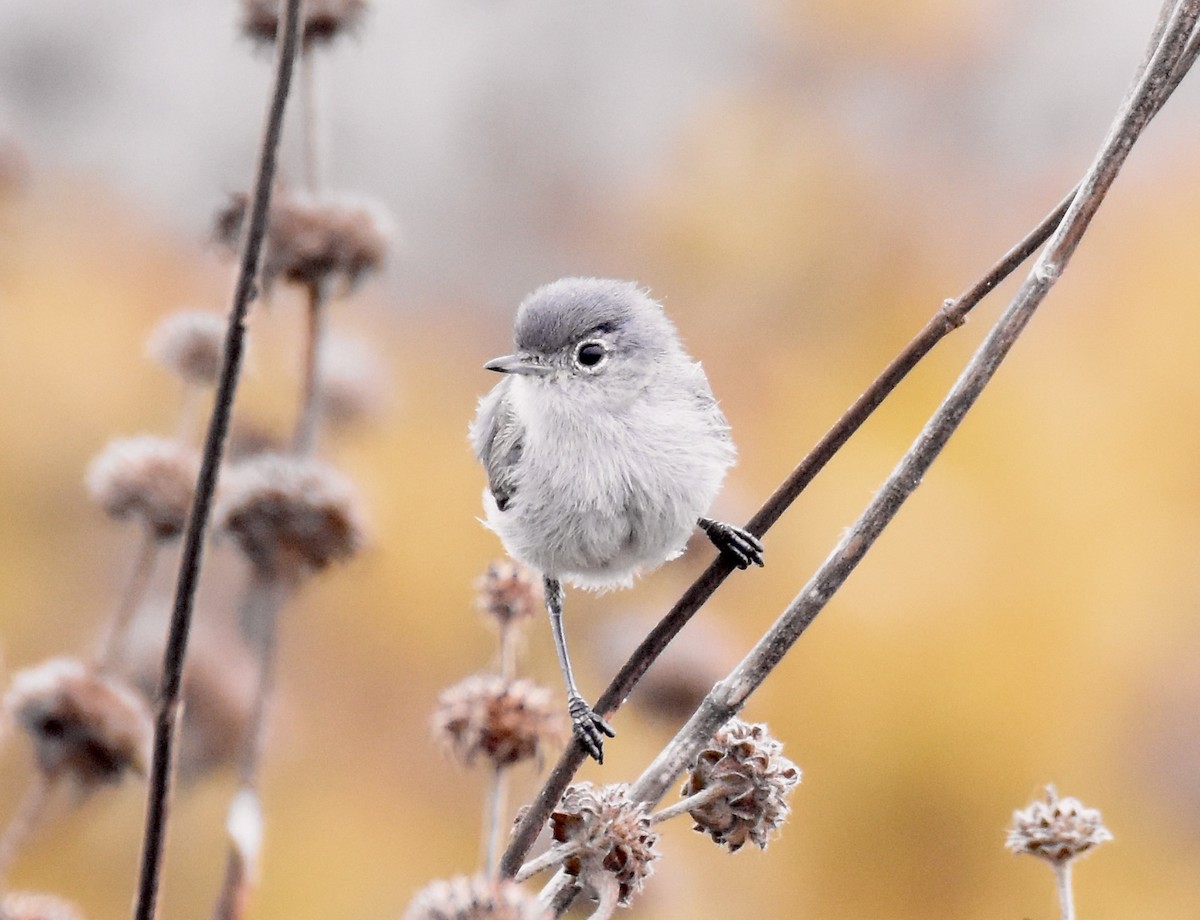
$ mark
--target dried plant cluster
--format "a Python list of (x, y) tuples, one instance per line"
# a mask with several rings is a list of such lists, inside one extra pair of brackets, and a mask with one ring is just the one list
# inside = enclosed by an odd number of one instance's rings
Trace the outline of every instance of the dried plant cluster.
[(493, 881), (479, 876), (435, 881), (417, 893), (403, 916), (403, 920), (549, 920), (554, 915), (516, 884), (505, 880)]
[(1071, 862), (1100, 844), (1112, 840), (1112, 835), (1103, 823), (1099, 810), (1086, 807), (1073, 797), (1060, 797), (1053, 785), (1046, 787), (1043, 799), (1035, 801), (1025, 808), (1014, 812), (1012, 825), (1008, 832), (1005, 845), (1011, 852), (1035, 856), (1057, 866)]
[(646, 879), (653, 873), (653, 863), (660, 855), (656, 848), (658, 837), (652, 826), (649, 805), (631, 800), (628, 785), (616, 784), (598, 788), (589, 783), (582, 783), (569, 788), (550, 820), (552, 838), (569, 853), (562, 861), (565, 873), (578, 879), (587, 894), (599, 895), (606, 887), (614, 886), (617, 906), (629, 906), (634, 895), (640, 892)]
[[(567, 750), (537, 799), (519, 812), (508, 850), (500, 857), (507, 779), (524, 761), (535, 761), (567, 736), (548, 690), (515, 675), (515, 635), (541, 607), (539, 578), (516, 564), (494, 563), (480, 580), (476, 605), (499, 632), (499, 673), (475, 673), (442, 693), (432, 718), (434, 736), (462, 765), (488, 768), (483, 873), (433, 882), (414, 896), (405, 920), (560, 917), (579, 899), (594, 899), (593, 920), (635, 903), (661, 856), (659, 824), (684, 813), (721, 848), (734, 853), (750, 842), (763, 849), (786, 821), (800, 773), (764, 725), (743, 722), (735, 715), (824, 606), (917, 485), (1067, 264), (1135, 140), (1196, 59), (1200, 3), (1165, 4), (1148, 55), (1097, 159), (1072, 197), (961, 299), (949, 303), (759, 512), (753, 528), (763, 533), (908, 371), (991, 290), (1045, 242), (1039, 262), (913, 447), (803, 591), (742, 663), (708, 692), (679, 732), (635, 783), (570, 783), (584, 755), (578, 745)], [(257, 792), (280, 614), (306, 579), (360, 552), (366, 525), (352, 484), (320, 457), (322, 431), (371, 414), (370, 375), (349, 373), (329, 352), (328, 307), (382, 267), (390, 243), (386, 223), (373, 208), (325, 195), (309, 162), (303, 195), (282, 180), (263, 227), (279, 130), (268, 130), (255, 189), (230, 201), (216, 216), (216, 236), (229, 250), (245, 250), (238, 292), (253, 290), (259, 229), (264, 229), (263, 286), (294, 286), (306, 304), (303, 368), (291, 441), (244, 437), (221, 474), (214, 529), (236, 552), (230, 567), (244, 585), (232, 636), (253, 671), (242, 699), (228, 700), (228, 663), (196, 656), (188, 709), (209, 713), (214, 732), (229, 740), (224, 726), (237, 725), (233, 744), (209, 746), (190, 760), (194, 771), (233, 765), (239, 782), (228, 809), (230, 852), (214, 920), (241, 920), (257, 877), (264, 818)], [(151, 815), (165, 822), (174, 724), (168, 689), (181, 683), (184, 652), (168, 642), (159, 682), (125, 674), (138, 659), (136, 620), (163, 608), (149, 597), (153, 568), (166, 547), (184, 535), (179, 597), (188, 602), (186, 553), (204, 527), (214, 484), (205, 472), (218, 468), (239, 362), (241, 292), (227, 326), (216, 314), (181, 313), (167, 318), (150, 339), (148, 353), (180, 381), (189, 399), (217, 392), (203, 464), (191, 437), (186, 400), (178, 438), (144, 435), (111, 443), (86, 473), (89, 492), (106, 515), (139, 523), (143, 539), (100, 650), (92, 656), (58, 657), (17, 672), (3, 700), (4, 719), (22, 730), (32, 749), (31, 792), (1, 839), (0, 881), (26, 832), (40, 821), (49, 792), (62, 781), (87, 794), (151, 769)], [(1073, 918), (1069, 869), (1076, 859), (1112, 837), (1096, 811), (1047, 787), (1044, 799), (1016, 812), (1005, 844), (1013, 852), (1037, 856), (1055, 868), (1064, 920)], [(286, 91), (296, 23), (310, 85), (313, 52), (362, 26), (365, 0), (243, 0), (242, 30), (252, 41), (279, 43), (277, 86)], [(596, 709), (617, 710), (652, 659), (731, 571), (715, 562), (668, 617), (632, 667), (623, 670)], [(52, 894), (0, 889), (0, 920), (78, 920), (80, 911)], [(147, 830), (138, 920), (153, 920), (163, 835)], [(520, 885), (547, 868), (554, 873), (536, 897)], [(685, 773), (680, 800), (655, 812), (659, 799)], [(279, 127), (287, 93), (277, 91), (267, 125)], [(549, 830), (544, 851), (522, 864), (538, 832)], [(150, 717), (156, 682), (164, 694), (158, 720)], [(154, 785), (154, 769), (164, 763), (166, 780)]]
[[(280, 281), (321, 289), (351, 291), (365, 278), (381, 269), (389, 246), (389, 234), (378, 208), (337, 200), (312, 201), (303, 196), (292, 196), (281, 188), (271, 214), (262, 269), (263, 282), (268, 288)], [(240, 247), (249, 198), (245, 193), (237, 193), (217, 215), (214, 226), (214, 237), (233, 252)]]
[[(325, 354), (330, 334), (322, 309), (381, 268), (390, 240), (377, 209), (324, 198), (314, 188), (304, 197), (280, 196), (270, 211), (265, 283), (294, 286), (309, 297), (302, 362), (308, 370), (296, 391), (296, 433), (288, 444), (244, 433), (219, 469), (211, 534), (215, 543), (201, 576), (240, 582), (244, 588), (232, 609), (202, 609), (182, 684), (185, 707), (179, 772), (192, 779), (218, 769), (236, 769), (240, 785), (230, 803), (231, 867), (214, 912), (216, 920), (240, 919), (253, 886), (263, 818), (255, 791), (273, 685), (275, 634), (284, 606), (308, 578), (358, 554), (365, 541), (366, 519), (353, 483), (319, 455), (321, 431), (370, 419), (381, 398), (371, 389), (383, 383), (379, 362), (364, 345)], [(30, 792), (0, 838), (0, 920), (78, 920), (75, 907), (48, 893), (7, 891), (2, 879), (28, 834), (46, 819), (52, 787), (68, 782), (77, 792), (91, 793), (132, 776), (146, 776), (161, 746), (152, 712), (164, 685), (163, 619), (174, 607), (153, 593), (155, 565), (183, 538), (202, 496), (197, 486), (202, 466), (195, 425), (210, 400), (216, 417), (223, 384), (235, 383), (240, 364), (229, 356), (233, 326), (223, 313), (191, 309), (168, 314), (148, 336), (146, 355), (178, 381), (184, 395), (176, 437), (148, 433), (112, 441), (91, 463), (85, 476), (88, 492), (101, 511), (113, 520), (136, 522), (141, 535), (128, 579), (93, 656), (57, 657), (17, 672), (3, 698), (3, 717), (27, 736), (34, 757)], [(366, 3), (309, 1), (304, 26), (304, 47), (309, 54), (359, 24)], [(279, 3), (245, 3), (246, 33), (272, 41), (278, 26)], [(242, 196), (219, 216), (226, 242), (237, 248), (249, 196)], [(238, 417), (236, 431), (262, 432), (262, 422)], [(158, 880), (143, 876), (139, 912)], [(151, 784), (150, 795), (165, 793), (170, 786)], [(330, 385), (323, 388), (321, 369), (328, 369)]]
[(766, 726), (733, 719), (722, 728), (699, 755), (689, 774), (681, 793), (684, 797), (699, 796), (715, 789), (719, 793), (688, 810), (697, 830), (707, 834), (717, 843), (734, 853), (749, 840), (763, 850), (767, 847), (769, 835), (782, 825), (790, 809), (785, 799), (800, 779), (800, 770), (782, 754), (782, 744), (769, 735)]
[(37, 768), (48, 777), (70, 777), (83, 791), (119, 781), (129, 773), (142, 774), (148, 762), (151, 732), (148, 702), (128, 685), (75, 658), (56, 658), (17, 673), (4, 700), (5, 709), (32, 740)]

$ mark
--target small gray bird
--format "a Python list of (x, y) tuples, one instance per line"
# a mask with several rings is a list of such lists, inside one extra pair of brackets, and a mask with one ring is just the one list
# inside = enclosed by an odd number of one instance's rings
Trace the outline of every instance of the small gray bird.
[(489, 361), (484, 368), (507, 375), (481, 401), (468, 434), (489, 481), (483, 495), (487, 526), (497, 533), (509, 554), (540, 572), (576, 737), (593, 759), (603, 761), (603, 736), (614, 737), (613, 729), (582, 699), (573, 676), (562, 625), (563, 582), (594, 591), (629, 586), (636, 576), (680, 555), (697, 525), (740, 568), (763, 564), (761, 541), (745, 530), (704, 517), (737, 453), (701, 365), (690, 358), (660, 304), (632, 282), (589, 278), (565, 278), (536, 290), (519, 305), (515, 328), (516, 353)]

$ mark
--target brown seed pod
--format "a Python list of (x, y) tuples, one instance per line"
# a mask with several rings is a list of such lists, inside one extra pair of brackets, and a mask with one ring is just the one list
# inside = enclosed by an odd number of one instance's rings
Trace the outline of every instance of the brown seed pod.
[(545, 745), (561, 743), (563, 736), (563, 716), (553, 705), (552, 695), (548, 690), (527, 679), (508, 681), (498, 675), (476, 674), (441, 692), (432, 720), (434, 735), (445, 750), (466, 766), (472, 765), (481, 755), (497, 766), (507, 766), (526, 759), (539, 758)]
[(549, 920), (553, 915), (517, 884), (506, 880), (491, 881), (480, 876), (471, 878), (463, 877), (435, 881), (418, 892), (403, 916), (403, 920)]
[(318, 461), (279, 454), (261, 454), (229, 468), (223, 487), (223, 499), (214, 516), (218, 526), (231, 536), (259, 574), (269, 578), (293, 579), (323, 569), (333, 562), (347, 560), (357, 553), (364, 541), (364, 527), (353, 486), (345, 477)]
[(648, 806), (644, 803), (630, 801), (627, 784), (616, 784), (600, 787), (585, 782), (568, 787), (559, 806), (551, 813), (550, 824), (553, 839), (559, 843), (573, 846), (574, 852), (564, 860), (563, 867), (567, 873), (577, 877), (582, 885), (594, 891), (601, 887), (603, 874), (610, 874), (619, 886), (618, 903), (627, 907), (635, 894), (641, 891), (645, 880), (653, 873), (653, 861), (660, 856), (656, 848), (657, 836), (651, 825)]
[(1007, 834), (1006, 847), (1014, 853), (1023, 853), (1039, 857), (1055, 865), (1066, 864), (1098, 845), (1112, 839), (1112, 835), (1102, 822), (1099, 810), (1083, 806), (1078, 799), (1071, 797), (1060, 798), (1054, 786), (1047, 785), (1043, 800), (1035, 801), (1025, 808), (1014, 812), (1012, 825)]
[(90, 463), (86, 476), (86, 484), (92, 497), (110, 517), (115, 519), (138, 518), (147, 526), (157, 539), (166, 540), (179, 535), (184, 528), (191, 505), (199, 467), (199, 457), (195, 450), (179, 442), (147, 435), (111, 441)]
[[(358, 204), (328, 201), (318, 202), (277, 194), (271, 208), (262, 266), (263, 285), (268, 288), (278, 279), (312, 288), (349, 290), (382, 267), (389, 243), (385, 222), (376, 208)], [(217, 215), (214, 232), (216, 240), (234, 251), (239, 246), (249, 198), (243, 193), (237, 193)]]
[(5, 709), (32, 739), (38, 768), (48, 777), (69, 776), (84, 790), (119, 781), (129, 772), (143, 773), (148, 763), (152, 726), (148, 705), (143, 697), (126, 685), (74, 658), (56, 658), (17, 673), (4, 700)]
[(725, 789), (725, 793), (689, 811), (695, 823), (695, 830), (706, 833), (717, 843), (735, 852), (749, 840), (765, 850), (771, 833), (780, 827), (791, 810), (785, 799), (802, 776), (796, 765), (782, 754), (782, 744), (770, 736), (765, 725), (745, 722), (736, 718), (726, 724), (699, 755), (681, 791), (681, 796), (689, 796), (714, 788)]
[[(304, 19), (301, 27), (303, 44), (306, 49), (318, 45), (329, 44), (340, 35), (353, 31), (360, 24), (367, 7), (366, 0), (306, 0), (302, 8)], [(279, 22), (279, 3), (275, 0), (243, 0), (242, 23), (243, 34), (255, 41), (264, 44), (274, 44)]]

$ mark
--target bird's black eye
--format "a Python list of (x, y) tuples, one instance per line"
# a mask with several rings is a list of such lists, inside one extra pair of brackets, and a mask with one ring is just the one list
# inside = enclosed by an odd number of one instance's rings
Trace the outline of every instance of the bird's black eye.
[(605, 357), (607, 353), (607, 348), (600, 342), (590, 341), (582, 344), (578, 347), (576, 354), (576, 360), (581, 366), (591, 368), (597, 366)]

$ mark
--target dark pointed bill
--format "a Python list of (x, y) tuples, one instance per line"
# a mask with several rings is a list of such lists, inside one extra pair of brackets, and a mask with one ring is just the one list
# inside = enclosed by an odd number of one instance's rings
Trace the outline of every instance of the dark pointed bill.
[(551, 368), (534, 360), (527, 355), (513, 354), (492, 359), (483, 365), (485, 369), (501, 373), (540, 376), (550, 373)]

